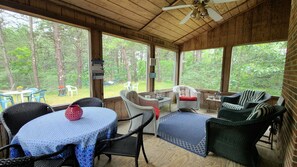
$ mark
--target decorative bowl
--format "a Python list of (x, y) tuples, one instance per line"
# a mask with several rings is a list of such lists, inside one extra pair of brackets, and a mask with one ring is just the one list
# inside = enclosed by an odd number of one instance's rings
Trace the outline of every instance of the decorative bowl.
[(65, 116), (68, 120), (73, 121), (78, 120), (82, 117), (83, 111), (79, 105), (78, 104), (74, 104), (69, 106), (68, 107), (65, 112)]

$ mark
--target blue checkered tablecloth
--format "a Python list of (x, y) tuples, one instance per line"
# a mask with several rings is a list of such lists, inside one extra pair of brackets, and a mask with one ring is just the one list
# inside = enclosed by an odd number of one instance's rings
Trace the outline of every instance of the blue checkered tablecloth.
[[(54, 112), (37, 118), (29, 122), (22, 127), (13, 139), (11, 143), (13, 144), (17, 143), (21, 145), (27, 156), (28, 155), (34, 155), (34, 156), (52, 153), (57, 151), (67, 144), (75, 144), (75, 154), (79, 163), (81, 167), (89, 167), (93, 166), (94, 151), (97, 138), (102, 139), (108, 138), (111, 135), (116, 133), (117, 127), (117, 117), (116, 113), (112, 110), (106, 108), (96, 107), (82, 107), (83, 111), (83, 115), (82, 118), (76, 121), (69, 121), (65, 116), (65, 110)], [(11, 156), (15, 155), (12, 152)]]

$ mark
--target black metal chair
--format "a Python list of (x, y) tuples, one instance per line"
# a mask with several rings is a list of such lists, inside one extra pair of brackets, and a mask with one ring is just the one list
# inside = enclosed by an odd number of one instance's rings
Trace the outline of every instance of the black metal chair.
[(8, 158), (0, 159), (0, 167), (58, 167), (62, 166), (62, 165), (65, 160), (65, 159), (60, 158), (58, 159), (49, 159), (56, 156), (62, 153), (68, 149), (71, 149), (72, 146), (71, 145), (67, 145), (65, 146), (60, 150), (54, 153), (50, 154), (43, 155), (39, 156), (25, 156), (24, 152), (19, 144), (11, 144), (11, 145), (7, 145), (1, 148), (0, 147), (0, 152), (5, 151), (9, 151), (9, 149), (14, 148), (18, 151), (19, 155), (19, 157), (13, 158)]
[[(126, 156), (131, 157), (135, 157), (135, 166), (138, 167), (138, 160), (140, 149), (141, 147), (145, 159), (148, 164), (148, 160), (145, 153), (143, 142), (143, 128), (149, 124), (152, 120), (154, 115), (153, 112), (151, 112), (147, 111), (140, 114), (139, 114), (127, 119), (119, 120), (120, 121), (129, 121), (132, 119), (141, 119), (138, 117), (142, 116), (142, 123), (136, 128), (130, 131), (126, 134), (118, 134), (113, 138), (102, 140), (97, 143), (96, 150), (96, 154), (94, 155), (100, 156), (100, 154), (104, 154), (108, 156), (111, 161), (111, 155)], [(131, 135), (136, 134), (136, 137), (135, 137)]]
[(98, 98), (94, 97), (86, 97), (88, 98), (83, 98), (76, 101), (71, 104), (77, 104), (81, 107), (103, 107), (104, 105), (102, 100)]
[(46, 114), (53, 112), (53, 109), (48, 105), (44, 103), (34, 102), (24, 102), (26, 103), (22, 103), (16, 104), (10, 107), (5, 109), (1, 114), (0, 118), (3, 125), (8, 134), (9, 139), (9, 143), (11, 141), (13, 137), (19, 130), (22, 126), (33, 119)]
[[(23, 125), (32, 120), (43, 115), (54, 112), (54, 111), (51, 106), (48, 105), (48, 104), (36, 102), (26, 102), (24, 103), (20, 103), (12, 106), (3, 111), (0, 116), (0, 119), (4, 127), (7, 132), (9, 139), (9, 143), (10, 143), (12, 139)], [(77, 166), (77, 161), (73, 154), (74, 152), (74, 148), (72, 148), (71, 154), (64, 163), (65, 164), (73, 166)]]
[(272, 122), (274, 120), (278, 117), (283, 115), (286, 110), (283, 106), (274, 106), (275, 112), (267, 116), (255, 119), (249, 120), (245, 120), (246, 118), (242, 117), (242, 120), (234, 121), (224, 119), (216, 118), (212, 118), (206, 121), (206, 153), (212, 152), (218, 155), (239, 163), (248, 166), (257, 166), (257, 163), (259, 156), (256, 146), (257, 141), (258, 142)]

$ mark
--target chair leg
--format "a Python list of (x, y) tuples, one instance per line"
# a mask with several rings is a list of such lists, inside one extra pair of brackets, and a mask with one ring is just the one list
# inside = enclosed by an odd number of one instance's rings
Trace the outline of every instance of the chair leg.
[(109, 162), (112, 158), (111, 154), (105, 154), (109, 159)]
[(146, 163), (148, 163), (148, 160), (146, 155), (145, 152), (143, 144), (143, 142), (141, 148), (142, 146), (142, 150)]
[(136, 156), (135, 159), (135, 167), (138, 167), (138, 156)]

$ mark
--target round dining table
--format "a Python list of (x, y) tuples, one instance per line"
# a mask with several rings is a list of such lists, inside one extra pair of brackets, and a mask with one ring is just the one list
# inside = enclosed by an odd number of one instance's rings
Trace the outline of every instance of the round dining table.
[(26, 155), (32, 155), (34, 156), (52, 153), (57, 151), (67, 144), (75, 144), (75, 155), (80, 166), (89, 167), (93, 166), (93, 161), (96, 141), (108, 138), (117, 132), (117, 114), (111, 109), (99, 107), (82, 107), (83, 113), (81, 119), (74, 121), (69, 121), (65, 116), (65, 110), (58, 111), (41, 116), (32, 120), (24, 125), (14, 137), (11, 143), (21, 145)]

